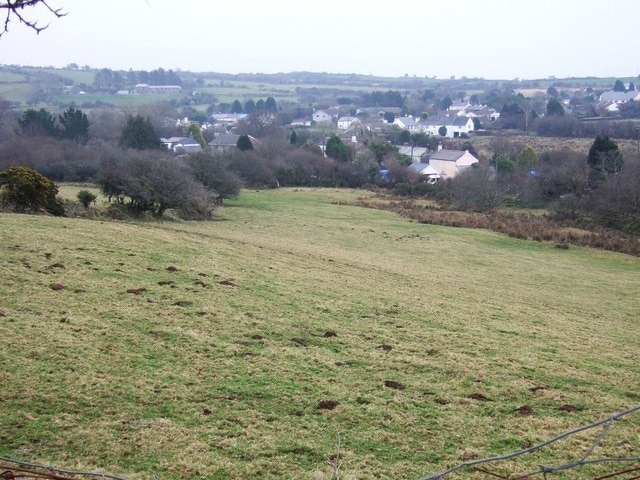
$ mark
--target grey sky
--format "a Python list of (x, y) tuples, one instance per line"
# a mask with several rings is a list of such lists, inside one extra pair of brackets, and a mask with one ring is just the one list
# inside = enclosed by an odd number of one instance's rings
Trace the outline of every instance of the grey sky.
[(640, 0), (538, 0), (534, 1), (506, 0), (401, 0), (397, 2), (366, 0), (214, 0), (50, 0), (51, 4), (68, 12), (66, 17), (56, 20), (42, 12), (38, 14), (43, 23), (51, 22), (50, 28), (37, 35), (13, 21), (7, 34), (0, 39), (0, 63), (41, 66), (64, 66), (70, 63), (118, 69), (153, 69), (158, 67), (197, 71), (274, 73), (296, 71), (372, 74), (390, 76), (413, 75), (446, 78), (452, 75), (503, 79), (584, 76), (637, 76), (640, 72), (640, 36), (637, 31), (640, 14)]

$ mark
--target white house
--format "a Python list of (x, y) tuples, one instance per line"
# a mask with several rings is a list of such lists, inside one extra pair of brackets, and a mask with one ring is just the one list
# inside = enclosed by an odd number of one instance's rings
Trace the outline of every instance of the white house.
[(355, 117), (340, 117), (338, 120), (337, 124), (338, 128), (343, 130), (347, 130), (357, 123), (360, 123), (360, 120)]
[(188, 153), (197, 153), (202, 151), (202, 147), (199, 142), (192, 137), (185, 137), (180, 140), (174, 144), (172, 148), (174, 152), (183, 154)]
[(420, 131), (421, 131), (430, 135), (439, 135), (441, 127), (445, 127), (446, 129), (445, 137), (452, 138), (456, 138), (463, 134), (467, 134), (474, 130), (473, 120), (467, 117), (449, 116), (435, 116), (433, 117), (429, 117), (420, 123)]
[(405, 117), (397, 117), (392, 124), (397, 126), (402, 129), (407, 130), (410, 132), (416, 132), (420, 131), (420, 123), (416, 121), (413, 117), (409, 116)]
[(453, 112), (457, 112), (465, 110), (468, 108), (473, 107), (471, 103), (467, 101), (454, 101), (447, 109), (448, 111)]
[(177, 153), (196, 153), (202, 151), (202, 147), (199, 142), (198, 142), (191, 137), (171, 137), (169, 138), (161, 138), (162, 143), (170, 150)]
[(477, 118), (488, 121), (494, 121), (500, 118), (500, 112), (498, 112), (494, 109), (483, 105), (474, 105), (461, 110), (457, 111), (456, 115), (471, 118)]
[(141, 95), (178, 95), (182, 93), (182, 87), (177, 85), (150, 85), (142, 83), (134, 85), (136, 86), (131, 90), (130, 94)]
[(478, 159), (467, 150), (466, 151), (441, 149), (441, 145), (438, 150), (429, 156), (429, 165), (438, 171), (444, 179), (453, 178), (463, 171), (471, 167), (471, 165), (478, 163)]
[(330, 115), (326, 112), (322, 110), (318, 110), (318, 111), (313, 112), (312, 117), (313, 122), (318, 123), (331, 123), (332, 119), (331, 115)]
[(600, 102), (606, 102), (625, 103), (632, 100), (635, 101), (640, 101), (640, 91), (618, 92), (610, 90), (612, 91), (606, 91), (601, 94), (599, 98)]

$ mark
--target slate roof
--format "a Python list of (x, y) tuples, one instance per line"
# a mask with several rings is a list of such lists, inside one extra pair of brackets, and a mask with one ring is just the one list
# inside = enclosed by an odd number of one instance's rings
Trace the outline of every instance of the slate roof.
[(442, 149), (431, 154), (429, 157), (430, 160), (456, 161), (464, 155), (466, 151), (452, 150)]
[(412, 151), (413, 153), (413, 157), (420, 157), (425, 154), (428, 150), (427, 148), (423, 147), (400, 146), (398, 148), (398, 152), (403, 155), (412, 156)]
[(469, 120), (467, 117), (451, 116), (436, 116), (432, 117), (429, 117), (421, 123), (426, 125), (441, 126), (455, 126), (462, 127), (466, 125)]
[(421, 163), (413, 163), (406, 167), (410, 170), (419, 174), (430, 175), (441, 175), (441, 172), (436, 169), (429, 164)]
[(600, 97), (600, 101), (624, 102), (635, 99), (640, 93), (636, 91), (625, 92), (607, 91), (602, 93)]
[(406, 126), (414, 126), (418, 124), (412, 117), (398, 117), (394, 122), (394, 123), (399, 122), (397, 123), (401, 123)]
[(212, 140), (209, 144), (210, 146), (219, 147), (236, 147), (240, 135), (234, 134), (222, 134)]
[(179, 144), (185, 146), (194, 146), (196, 145), (200, 146), (199, 142), (197, 141), (191, 137), (182, 137), (184, 138), (180, 138), (177, 142), (174, 143)]

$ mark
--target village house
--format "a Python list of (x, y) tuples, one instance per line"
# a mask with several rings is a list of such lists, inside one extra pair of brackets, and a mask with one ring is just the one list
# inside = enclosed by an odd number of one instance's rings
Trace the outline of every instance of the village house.
[(338, 128), (343, 130), (347, 130), (356, 124), (359, 124), (360, 122), (359, 118), (353, 117), (348, 116), (346, 117), (340, 117), (338, 120), (337, 124)]
[(312, 113), (312, 121), (316, 123), (331, 123), (332, 119), (331, 115), (322, 110), (319, 110)]
[(457, 111), (456, 115), (462, 117), (472, 118), (476, 118), (490, 122), (495, 121), (500, 118), (500, 113), (494, 109), (483, 105), (474, 105), (461, 110)]
[(404, 117), (398, 117), (393, 121), (392, 125), (395, 125), (402, 129), (407, 130), (412, 133), (421, 131), (422, 127), (420, 123), (410, 116)]
[(245, 119), (248, 115), (243, 113), (239, 114), (235, 113), (213, 113), (210, 117), (212, 124), (218, 126), (224, 126), (229, 128), (237, 126), (239, 121)]
[[(212, 151), (213, 152), (223, 152), (232, 150), (236, 148), (240, 135), (236, 134), (220, 134), (211, 141), (208, 144)], [(253, 146), (255, 147), (257, 142), (256, 138), (249, 135), (249, 138)]]
[(467, 117), (449, 116), (434, 116), (420, 122), (420, 131), (430, 135), (440, 135), (440, 129), (443, 127), (447, 128), (444, 137), (451, 138), (457, 138), (464, 134), (465, 135), (474, 130), (474, 124), (472, 119)]
[(463, 151), (459, 150), (453, 150), (443, 149), (440, 145), (438, 150), (430, 155), (427, 163), (436, 170), (437, 170), (443, 179), (455, 178), (459, 173), (469, 168), (474, 164), (478, 163), (480, 161), (467, 150)]
[(397, 146), (399, 154), (407, 156), (411, 158), (412, 163), (428, 163), (428, 156), (430, 152), (429, 148), (424, 147), (408, 146)]
[(134, 95), (178, 95), (182, 93), (182, 87), (177, 85), (161, 85), (157, 86), (140, 83), (135, 85), (135, 86), (130, 93)]
[(442, 177), (441, 172), (436, 169), (428, 163), (413, 163), (407, 167), (409, 170), (427, 178), (427, 182), (432, 184), (438, 182)]
[(184, 154), (187, 153), (197, 153), (202, 151), (202, 147), (199, 142), (191, 137), (171, 137), (169, 138), (161, 138), (162, 143), (166, 146), (166, 148), (176, 153)]
[(599, 102), (595, 106), (596, 109), (601, 111), (603, 110), (612, 113), (620, 112), (619, 106), (629, 101), (640, 101), (640, 91), (618, 92), (611, 90), (602, 93), (599, 98)]

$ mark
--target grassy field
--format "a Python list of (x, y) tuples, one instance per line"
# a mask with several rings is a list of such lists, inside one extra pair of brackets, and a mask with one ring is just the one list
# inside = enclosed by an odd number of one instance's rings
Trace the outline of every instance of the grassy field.
[[(337, 204), (365, 194), (354, 190), (283, 190), (246, 192), (221, 210), (215, 222), (111, 222), (0, 213), (0, 456), (82, 470), (100, 470), (134, 479), (207, 479), (335, 478), (328, 460), (339, 451), (342, 479), (413, 479), (432, 474), (465, 460), (511, 452), (639, 403), (640, 258), (578, 248), (559, 250), (551, 244), (521, 241), (490, 232), (422, 225), (385, 212)], [(502, 474), (581, 457), (594, 439), (585, 433), (531, 459), (510, 462), (499, 469)], [(596, 455), (638, 455), (640, 417), (617, 421)], [(579, 476), (614, 468), (602, 465), (577, 472)], [(448, 478), (482, 478), (469, 472)], [(73, 199), (71, 186), (63, 193)]]

